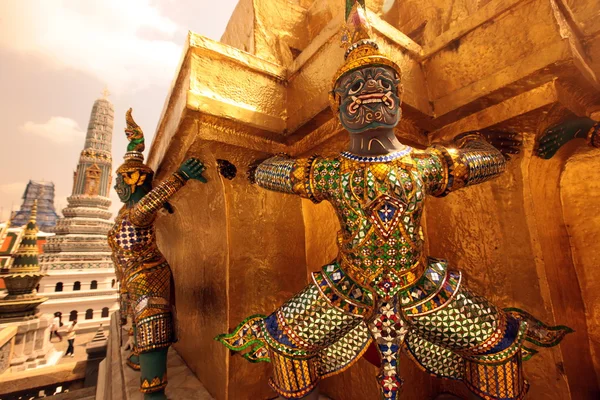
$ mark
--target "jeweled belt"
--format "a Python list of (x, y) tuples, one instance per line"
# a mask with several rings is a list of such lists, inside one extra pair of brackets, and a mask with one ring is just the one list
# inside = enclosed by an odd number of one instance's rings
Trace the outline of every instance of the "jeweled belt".
[(399, 290), (406, 289), (416, 282), (422, 275), (425, 271), (427, 264), (426, 258), (424, 257), (414, 263), (410, 266), (399, 271), (394, 270), (388, 267), (382, 267), (370, 274), (366, 274), (366, 270), (356, 266), (350, 261), (349, 261), (344, 253), (340, 253), (339, 262), (342, 269), (356, 282), (366, 287), (372, 288), (375, 281), (378, 277), (387, 273), (394, 275), (400, 285)]
[(140, 272), (141, 269), (145, 269), (148, 263), (153, 265), (157, 265), (166, 260), (160, 251), (156, 246), (151, 246), (146, 249), (128, 261), (123, 269), (123, 271), (126, 280), (130, 280), (132, 276)]

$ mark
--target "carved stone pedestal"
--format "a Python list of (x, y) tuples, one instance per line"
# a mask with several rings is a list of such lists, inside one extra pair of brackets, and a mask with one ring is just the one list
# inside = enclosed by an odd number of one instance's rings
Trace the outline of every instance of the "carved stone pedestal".
[(49, 365), (53, 365), (59, 358), (55, 355), (56, 351), (50, 341), (50, 326), (52, 322), (52, 317), (44, 314), (26, 320), (16, 321), (3, 320), (0, 329), (11, 327), (16, 327), (17, 331), (15, 338), (13, 354), (10, 360), (10, 372), (17, 372), (42, 366)]
[(13, 354), (15, 342), (15, 338), (17, 331), (17, 327), (7, 327), (0, 330), (0, 374), (6, 371), (10, 366), (10, 360)]

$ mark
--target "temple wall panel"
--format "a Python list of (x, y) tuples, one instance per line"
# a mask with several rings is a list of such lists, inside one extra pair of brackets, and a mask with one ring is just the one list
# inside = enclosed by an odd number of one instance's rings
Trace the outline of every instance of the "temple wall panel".
[(569, 235), (575, 269), (581, 286), (581, 291), (584, 303), (589, 335), (589, 344), (596, 373), (600, 383), (600, 292), (598, 288), (600, 280), (600, 228), (600, 215), (597, 211), (600, 200), (600, 161), (596, 150), (584, 148), (568, 159), (561, 177), (561, 190), (562, 210)]
[(240, 0), (237, 5), (220, 40), (223, 43), (244, 51), (254, 54), (254, 30), (255, 24), (253, 0)]
[(298, 53), (305, 48), (310, 41), (308, 34), (307, 17), (307, 11), (300, 2), (285, 0), (243, 0), (238, 3), (222, 37), (221, 42), (260, 57), (265, 60), (285, 65), (289, 64)]
[[(255, 50), (255, 54), (259, 56), (277, 51), (280, 43), (298, 52), (304, 49), (310, 41), (306, 23), (307, 17), (306, 10), (298, 1), (282, 0), (254, 0), (255, 6), (255, 39), (256, 45)], [(282, 64), (286, 64), (280, 56), (277, 60)], [(262, 57), (268, 60), (270, 57)]]
[(190, 90), (195, 93), (208, 98), (229, 103), (231, 99), (238, 99), (236, 106), (256, 114), (258, 119), (263, 115), (274, 118), (283, 118), (286, 105), (281, 103), (280, 99), (285, 97), (283, 84), (261, 72), (257, 71), (250, 75), (240, 73), (241, 68), (238, 63), (230, 62), (215, 62), (215, 59), (193, 55), (193, 63), (196, 69), (204, 72), (200, 75), (192, 75), (191, 80)]
[[(529, 227), (541, 249), (540, 257), (543, 267), (543, 272), (548, 286), (554, 319), (553, 323), (566, 325), (576, 331), (563, 341), (558, 349), (562, 354), (564, 360), (556, 365), (568, 380), (571, 399), (580, 399), (597, 398), (600, 394), (600, 387), (594, 369), (591, 351), (589, 346), (590, 332), (581, 279), (578, 275), (569, 234), (568, 224), (562, 211), (563, 207), (561, 196), (561, 177), (566, 163), (577, 148), (582, 145), (581, 141), (574, 141), (564, 146), (550, 161), (531, 156), (526, 165), (528, 190), (524, 199), (526, 207), (530, 209)], [(563, 118), (566, 112), (559, 107), (553, 107), (541, 123), (537, 131), (542, 131), (548, 126)], [(531, 154), (526, 148), (526, 155)]]
[[(306, 281), (306, 267), (304, 237), (304, 226), (301, 210), (301, 199), (295, 196), (265, 191), (247, 181), (244, 176), (248, 165), (257, 159), (265, 158), (268, 154), (248, 151), (240, 147), (226, 146), (219, 146), (218, 156), (231, 162), (238, 167), (238, 178), (231, 181), (221, 178), (219, 183), (223, 186), (227, 207), (229, 246), (228, 292), (229, 296), (229, 330), (233, 329), (243, 320), (253, 314), (268, 315), (285, 301), (304, 288)], [(244, 398), (266, 398), (273, 397), (273, 393), (264, 383), (270, 373), (270, 364), (255, 365), (240, 357), (230, 358), (229, 375), (230, 382), (229, 399)]]
[[(171, 215), (164, 213), (156, 221), (158, 245), (168, 261), (172, 269), (174, 281), (179, 340), (174, 346), (184, 358), (188, 366), (202, 381), (208, 390), (219, 399), (226, 399), (227, 386), (228, 350), (213, 340), (215, 334), (228, 328), (227, 267), (228, 257), (227, 250), (227, 227), (225, 199), (221, 185), (202, 185), (196, 182), (191, 182), (171, 200), (176, 212)], [(197, 150), (195, 155), (201, 158), (207, 163), (214, 162), (214, 148), (207, 147)], [(212, 181), (218, 179), (214, 169), (210, 169), (204, 174)]]
[(600, 18), (598, 18), (598, 10), (600, 10), (600, 0), (587, 0), (583, 1), (579, 0), (565, 0), (560, 2), (566, 6), (566, 11), (573, 19), (577, 26), (585, 36), (590, 36), (599, 32), (600, 30)]
[(449, 29), (452, 25), (469, 17), (493, 0), (407, 0), (405, 1), (395, 1), (392, 7), (385, 16), (385, 19), (392, 24), (399, 27), (400, 30), (406, 33), (418, 43), (423, 44), (431, 41)]
[(308, 27), (308, 34), (310, 39), (314, 39), (327, 25), (333, 19), (339, 17), (341, 21), (341, 14), (343, 10), (337, 6), (335, 0), (322, 0), (320, 1), (312, 1), (312, 3), (308, 9), (307, 21)]
[(293, 74), (290, 80), (287, 101), (287, 106), (290, 111), (288, 116), (287, 127), (292, 131), (308, 121), (316, 114), (329, 107), (329, 99), (328, 94), (331, 89), (331, 83), (334, 75), (343, 57), (343, 51), (338, 44), (337, 35), (328, 38), (323, 36), (324, 44), (324, 49), (318, 51), (313, 57), (313, 62), (301, 66), (296, 73)]
[[(501, 15), (491, 23), (484, 25), (460, 38), (447, 48), (433, 55), (424, 62), (431, 98), (436, 104), (446, 96), (486, 78), (491, 73), (496, 75), (487, 89), (491, 91), (505, 85), (516, 78), (533, 72), (567, 56), (566, 46), (561, 40), (549, 1), (532, 0), (521, 3), (517, 8)], [(435, 112), (443, 113), (449, 110), (439, 104)], [(520, 71), (513, 71), (511, 67)], [(473, 62), (466, 60), (478, 60)]]

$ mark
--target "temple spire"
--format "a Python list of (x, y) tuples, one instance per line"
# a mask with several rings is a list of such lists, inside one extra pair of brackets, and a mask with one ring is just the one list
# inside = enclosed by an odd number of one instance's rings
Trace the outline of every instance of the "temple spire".
[(104, 98), (99, 98), (94, 102), (90, 116), (84, 147), (79, 160), (79, 164), (74, 175), (74, 183), (72, 195), (81, 195), (109, 197), (111, 180), (112, 166), (112, 138), (114, 109), (112, 104), (107, 98), (109, 93), (106, 88), (103, 93)]
[(17, 251), (13, 256), (14, 261), (10, 269), (10, 273), (23, 273), (38, 272), (40, 269), (38, 261), (39, 250), (37, 244), (37, 235), (39, 230), (36, 224), (37, 216), (37, 200), (35, 200), (31, 211), (31, 215), (29, 221), (26, 226), (21, 242)]

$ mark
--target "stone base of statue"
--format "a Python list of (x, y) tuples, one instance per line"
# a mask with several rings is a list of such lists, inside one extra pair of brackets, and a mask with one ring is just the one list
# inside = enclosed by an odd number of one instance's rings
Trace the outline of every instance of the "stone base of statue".
[(15, 337), (17, 332), (17, 328), (11, 326), (0, 330), (0, 374), (6, 371), (10, 366), (10, 361), (11, 357), (14, 352), (15, 341)]
[(52, 323), (52, 316), (45, 314), (42, 315), (38, 314), (25, 319), (21, 318), (2, 318), (0, 321), (0, 330), (16, 327), (17, 331), (15, 336), (13, 352), (9, 362), (9, 368), (10, 372), (17, 372), (42, 366), (47, 366), (56, 364), (60, 357), (60, 353), (56, 351), (50, 340), (50, 327)]

